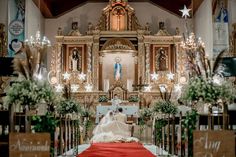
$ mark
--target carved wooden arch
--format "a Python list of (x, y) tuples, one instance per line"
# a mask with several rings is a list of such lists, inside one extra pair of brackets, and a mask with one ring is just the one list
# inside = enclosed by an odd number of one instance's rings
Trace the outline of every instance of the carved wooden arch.
[(114, 38), (112, 39), (111, 39), (105, 42), (105, 43), (102, 48), (100, 52), (102, 53), (113, 52), (126, 52), (137, 53), (137, 52), (134, 46), (131, 41), (128, 40), (124, 38)]

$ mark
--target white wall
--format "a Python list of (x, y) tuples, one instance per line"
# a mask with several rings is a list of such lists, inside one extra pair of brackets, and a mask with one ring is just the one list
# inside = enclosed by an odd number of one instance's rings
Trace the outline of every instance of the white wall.
[(44, 35), (45, 29), (45, 20), (40, 11), (38, 7), (34, 4), (32, 0), (26, 0), (26, 4), (25, 21), (25, 38), (28, 39), (31, 37), (29, 36), (35, 36), (37, 30), (38, 32), (38, 29), (41, 33), (41, 35)]
[(7, 30), (8, 22), (8, 0), (0, 0), (0, 23), (6, 24), (5, 25), (5, 30)]
[(194, 29), (196, 37), (201, 37), (203, 41), (205, 43), (206, 49), (205, 47), (206, 52), (211, 59), (213, 55), (213, 37), (212, 12), (212, 5), (211, 0), (204, 0), (199, 8), (195, 14), (194, 19)]
[[(94, 26), (95, 25), (96, 25), (101, 15), (102, 11), (103, 8), (107, 6), (108, 3), (99, 3), (89, 2), (57, 18), (53, 19), (46, 19), (45, 24), (45, 33), (52, 43), (56, 43), (55, 42), (54, 36), (56, 35), (58, 27), (62, 27), (64, 34), (68, 34), (69, 30), (71, 29), (71, 25), (73, 18), (78, 19), (80, 31), (84, 35), (87, 30), (88, 22), (92, 22)], [(172, 14), (148, 2), (130, 2), (129, 5), (135, 9), (136, 15), (141, 25), (143, 26), (148, 22), (150, 23), (151, 27), (152, 34), (157, 33), (158, 28), (158, 24), (160, 21), (164, 21), (166, 25), (167, 30), (172, 34), (174, 34), (176, 26), (180, 28), (180, 32), (183, 32), (184, 29), (183, 24), (184, 26), (184, 21), (183, 19)]]

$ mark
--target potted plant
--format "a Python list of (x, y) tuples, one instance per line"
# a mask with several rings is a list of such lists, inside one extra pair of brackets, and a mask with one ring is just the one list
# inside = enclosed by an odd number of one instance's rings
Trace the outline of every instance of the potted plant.
[(80, 109), (79, 103), (72, 99), (64, 99), (60, 101), (59, 104), (58, 106), (57, 104), (57, 112), (62, 116), (72, 116), (73, 114), (77, 114), (81, 112), (81, 107)]
[(139, 102), (139, 97), (136, 95), (131, 95), (128, 99), (129, 102)]
[(102, 102), (108, 102), (108, 97), (105, 95), (101, 95), (100, 97), (99, 95), (99, 100), (97, 101)]

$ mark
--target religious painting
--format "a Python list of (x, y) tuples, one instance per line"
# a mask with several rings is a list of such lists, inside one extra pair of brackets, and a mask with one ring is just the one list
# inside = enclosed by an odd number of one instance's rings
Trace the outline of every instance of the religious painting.
[(85, 67), (86, 57), (84, 47), (84, 45), (67, 45), (66, 54), (66, 71), (77, 72), (85, 72)]
[(157, 72), (158, 71), (170, 71), (171, 68), (170, 67), (171, 56), (170, 55), (170, 46), (168, 45), (160, 45), (160, 46), (155, 45), (153, 46), (152, 57), (152, 64), (153, 70)]
[(226, 4), (224, 0), (220, 0), (218, 1), (214, 1), (213, 5), (215, 5), (214, 9), (213, 10), (213, 22), (214, 20), (213, 27), (213, 56), (214, 58), (223, 50), (228, 48), (229, 46), (229, 24), (227, 6), (227, 2)]

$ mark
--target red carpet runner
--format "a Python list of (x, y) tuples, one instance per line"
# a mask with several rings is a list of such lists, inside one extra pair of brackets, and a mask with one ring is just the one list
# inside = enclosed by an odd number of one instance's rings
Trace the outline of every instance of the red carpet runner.
[(93, 144), (86, 150), (76, 157), (155, 157), (150, 151), (143, 147), (143, 145), (139, 143), (95, 143), (97, 144)]

